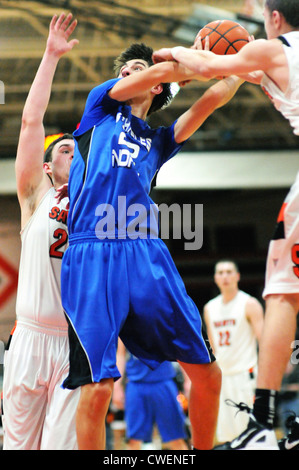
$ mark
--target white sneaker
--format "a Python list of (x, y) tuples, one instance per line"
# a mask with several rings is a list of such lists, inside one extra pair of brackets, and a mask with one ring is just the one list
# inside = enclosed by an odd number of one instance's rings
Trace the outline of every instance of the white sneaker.
[(279, 448), (276, 436), (274, 430), (270, 430), (257, 422), (250, 409), (246, 404), (240, 403), (239, 405), (235, 404), (241, 411), (245, 411), (249, 413), (250, 417), (249, 422), (247, 429), (238, 436), (233, 441), (225, 443), (221, 445), (214, 447), (214, 450), (279, 450)]

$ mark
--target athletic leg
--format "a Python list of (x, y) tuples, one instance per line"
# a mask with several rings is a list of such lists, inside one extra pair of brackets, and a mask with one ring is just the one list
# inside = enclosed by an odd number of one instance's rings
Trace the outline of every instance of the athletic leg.
[(269, 428), (273, 428), (277, 407), (278, 393), (280, 390), (282, 381), (292, 350), (292, 343), (295, 338), (297, 323), (297, 314), (299, 306), (299, 295), (271, 295), (266, 298), (266, 310), (265, 323), (262, 336), (260, 343), (259, 362), (259, 368), (253, 413), (258, 421)]
[(201, 450), (209, 450), (213, 448), (218, 416), (219, 404), (219, 398), (221, 387), (221, 372), (216, 362), (208, 364), (190, 364), (179, 362), (191, 380), (191, 386), (189, 402), (189, 415), (191, 424), (192, 436), (192, 443), (195, 448)]
[(257, 388), (268, 389), (279, 391), (281, 386), (281, 382), (287, 366), (292, 351), (291, 345), (295, 338), (297, 317), (297, 313), (299, 309), (299, 295), (271, 295), (266, 300), (266, 308), (265, 323), (259, 348), (259, 363), (257, 383)]
[(76, 417), (76, 424), (78, 444), (79, 450), (105, 450), (106, 440), (105, 419), (109, 406), (113, 389), (114, 379), (103, 379), (101, 382), (88, 384), (81, 387), (81, 392)]

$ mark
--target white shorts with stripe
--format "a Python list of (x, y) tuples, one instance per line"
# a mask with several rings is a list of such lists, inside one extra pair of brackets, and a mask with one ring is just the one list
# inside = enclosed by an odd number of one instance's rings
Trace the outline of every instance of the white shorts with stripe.
[(17, 326), (13, 334), (9, 349), (5, 353), (3, 387), (3, 408), (4, 450), (77, 450), (77, 443), (75, 425), (75, 416), (79, 395), (79, 389), (72, 391), (62, 388), (62, 383), (68, 374), (69, 366), (69, 348), (67, 330), (42, 328), (37, 325), (26, 322), (18, 321)]
[(294, 294), (299, 293), (299, 173), (285, 200), (278, 217), (276, 231), (274, 238), (270, 243), (267, 260), (265, 288), (263, 294), (264, 298), (272, 294)]

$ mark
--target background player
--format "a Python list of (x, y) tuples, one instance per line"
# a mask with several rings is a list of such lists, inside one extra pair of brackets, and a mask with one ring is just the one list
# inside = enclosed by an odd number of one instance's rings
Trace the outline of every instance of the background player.
[(176, 371), (173, 363), (167, 362), (162, 363), (157, 369), (153, 370), (126, 351), (124, 344), (119, 340), (117, 355), (117, 365), (123, 379), (116, 382), (114, 386), (113, 397), (113, 402), (120, 409), (124, 409), (126, 425), (126, 437), (128, 442), (127, 447), (131, 450), (140, 450), (143, 443), (152, 442), (154, 426), (158, 428), (162, 441), (167, 449), (176, 450), (187, 450), (188, 446), (186, 442), (187, 437), (186, 426), (186, 417), (178, 400), (178, 388), (175, 382)]
[[(251, 434), (248, 438), (248, 430), (227, 448), (250, 448), (264, 446), (276, 447), (273, 427), (277, 405), (277, 399), (281, 384), (292, 349), (292, 343), (295, 337), (297, 314), (299, 310), (298, 264), (299, 242), (299, 173), (283, 205), (277, 221), (277, 229), (269, 248), (264, 295), (266, 302), (265, 324), (260, 345), (256, 398), (250, 422)], [(243, 47), (239, 53), (229, 56), (217, 56), (208, 51), (190, 50), (185, 48), (163, 49), (154, 54), (154, 61), (175, 59), (208, 78), (235, 73), (239, 75), (255, 72), (255, 77), (281, 114), (288, 120), (295, 134), (299, 136), (299, 96), (298, 92), (299, 74), (299, 0), (265, 0), (264, 17), (267, 40), (261, 39), (254, 41)], [(299, 425), (294, 440), (299, 439)], [(264, 442), (260, 444), (262, 437)]]
[[(151, 129), (145, 121), (147, 115), (168, 103), (171, 96), (167, 83), (200, 77), (175, 63), (152, 65), (152, 50), (143, 45), (134, 44), (117, 59), (118, 77), (98, 86), (89, 94), (79, 129), (74, 134), (77, 141), (69, 182), (70, 209), (68, 223), (71, 242), (63, 260), (62, 273), (62, 297), (70, 325), (70, 373), (64, 384), (68, 388), (81, 387), (81, 396), (76, 417), (79, 449), (105, 449), (105, 418), (110, 401), (114, 382), (119, 376), (116, 364), (116, 353), (119, 333), (128, 350), (154, 368), (165, 360), (179, 360), (191, 381), (189, 415), (193, 434), (192, 441), (195, 448), (210, 449), (213, 444), (218, 408), (221, 375), (204, 336), (198, 310), (188, 296), (168, 251), (152, 225), (151, 210), (154, 206), (148, 194), (152, 179), (163, 164), (180, 150), (184, 141), (190, 137), (216, 108), (226, 103), (235, 94), (241, 83), (235, 76), (214, 85), (169, 128)], [(139, 209), (144, 217), (138, 219), (139, 233), (131, 233), (135, 226), (131, 216)], [(119, 199), (125, 197), (126, 206), (119, 211)]]
[(227, 405), (226, 399), (237, 403), (244, 402), (251, 406), (253, 405), (256, 379), (258, 357), (257, 352), (257, 347), (262, 331), (264, 315), (263, 308), (258, 300), (239, 289), (240, 274), (237, 264), (230, 260), (221, 260), (215, 266), (214, 280), (220, 292), (218, 296), (208, 302), (204, 308), (204, 318), (207, 328), (208, 335), (222, 373), (222, 383), (217, 431), (217, 441), (222, 443), (233, 439), (246, 429), (249, 417), (241, 413), (236, 414), (236, 408)]
[(68, 39), (76, 27), (76, 21), (72, 21), (72, 15), (67, 16), (63, 14), (52, 18), (45, 52), (29, 93), (24, 107), (16, 161), (17, 192), (21, 210), (21, 239), (22, 243), (16, 311), (17, 317), (17, 325), (12, 337), (9, 349), (6, 353), (5, 359), (3, 389), (4, 415), (4, 450), (71, 450), (77, 448), (75, 425), (75, 412), (78, 400), (78, 391), (64, 390), (61, 385), (68, 372), (69, 347), (66, 322), (61, 303), (60, 290), (60, 280), (61, 260), (68, 241), (66, 199), (58, 203), (55, 198), (56, 190), (60, 185), (67, 182), (74, 149), (73, 135), (65, 135), (52, 143), (44, 155), (45, 132), (43, 121), (50, 97), (52, 83), (57, 65), (61, 56), (70, 51), (77, 41)]

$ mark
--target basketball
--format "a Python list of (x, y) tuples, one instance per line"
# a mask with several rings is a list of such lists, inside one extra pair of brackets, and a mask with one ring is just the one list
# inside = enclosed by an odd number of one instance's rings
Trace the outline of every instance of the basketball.
[(205, 45), (205, 39), (208, 35), (210, 43), (210, 51), (220, 55), (234, 54), (238, 52), (243, 46), (249, 42), (248, 38), (250, 36), (246, 29), (238, 23), (230, 20), (218, 20), (207, 24), (204, 28), (202, 28), (198, 34), (201, 36), (203, 49)]

